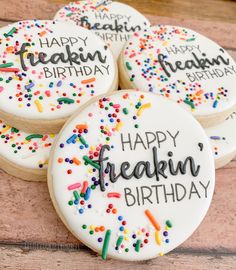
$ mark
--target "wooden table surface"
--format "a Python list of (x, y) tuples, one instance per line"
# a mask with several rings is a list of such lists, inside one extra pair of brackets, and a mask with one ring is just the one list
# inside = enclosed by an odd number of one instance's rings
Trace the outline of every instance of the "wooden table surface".
[[(175, 270), (214, 269), (236, 269), (236, 158), (229, 165), (217, 171), (216, 188), (212, 204), (208, 213), (200, 226), (188, 240), (169, 254), (150, 261), (135, 263), (123, 262), (112, 260), (103, 261), (93, 252), (78, 242), (64, 226), (56, 214), (50, 200), (46, 183), (27, 182), (10, 176), (0, 170), (0, 269), (24, 270), (35, 269), (80, 269), (84, 270), (105, 269), (113, 270), (124, 269), (165, 269)], [(189, 27), (210, 37), (224, 47), (236, 60), (236, 1), (208, 0), (189, 1), (185, 0), (159, 1), (126, 1), (146, 14), (153, 24), (175, 24)], [(43, 19), (51, 19), (58, 8), (66, 1), (50, 0), (0, 0), (0, 27), (10, 22), (19, 20), (36, 18)]]

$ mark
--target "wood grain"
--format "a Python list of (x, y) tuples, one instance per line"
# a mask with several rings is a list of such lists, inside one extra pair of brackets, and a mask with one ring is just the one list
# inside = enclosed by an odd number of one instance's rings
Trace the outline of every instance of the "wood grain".
[[(180, 19), (184, 18), (194, 20), (233, 22), (234, 24), (236, 21), (236, 5), (235, 1), (213, 0), (173, 0), (169, 1), (159, 0), (151, 0), (147, 1), (139, 0), (134, 1), (132, 0), (123, 0), (119, 2), (127, 3), (143, 13), (158, 16), (167, 16), (171, 18), (175, 18)], [(15, 21), (21, 19), (25, 19), (25, 12), (27, 9), (27, 18), (35, 18), (50, 19), (53, 14), (61, 7), (69, 2), (68, 0), (43, 0), (39, 1), (31, 0), (22, 0), (18, 2), (14, 0), (0, 0), (0, 6), (1, 14), (0, 19)]]
[(63, 270), (67, 269), (74, 270), (82, 269), (83, 270), (99, 270), (97, 269), (109, 270), (122, 269), (131, 270), (135, 269), (140, 270), (146, 269), (151, 270), (161, 269), (170, 270), (190, 270), (212, 270), (216, 269), (235, 270), (236, 266), (235, 256), (223, 253), (221, 254), (203, 255), (201, 252), (193, 254), (188, 254), (173, 252), (167, 256), (157, 258), (153, 260), (142, 262), (127, 262), (108, 260), (105, 262), (99, 257), (97, 255), (82, 249), (71, 251), (53, 250), (55, 251), (47, 250), (31, 250), (14, 247), (5, 246), (0, 247), (1, 269), (16, 270), (25, 270), (38, 269), (50, 270), (52, 269)]

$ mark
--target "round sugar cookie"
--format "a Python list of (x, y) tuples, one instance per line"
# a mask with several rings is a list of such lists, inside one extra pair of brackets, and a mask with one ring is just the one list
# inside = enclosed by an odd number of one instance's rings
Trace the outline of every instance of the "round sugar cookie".
[(216, 169), (224, 166), (230, 162), (234, 157), (236, 154), (236, 111), (234, 111), (224, 122), (216, 126), (212, 127), (206, 129), (206, 132), (210, 140), (212, 146), (212, 150), (215, 158)]
[(159, 94), (173, 100), (195, 116), (204, 127), (213, 126), (223, 121), (231, 114), (236, 103), (236, 93), (235, 89), (236, 81), (236, 66), (235, 62), (232, 58), (225, 50), (208, 38), (192, 30), (175, 26), (158, 25), (150, 28), (147, 32), (137, 33), (127, 42), (120, 56), (119, 62), (120, 76), (120, 84), (122, 88), (136, 88)]
[(84, 103), (92, 97), (108, 92), (117, 88), (117, 70), (116, 63), (111, 52), (103, 41), (91, 32), (81, 27), (78, 27), (62, 22), (32, 20), (18, 22), (0, 29), (0, 118), (8, 124), (26, 132), (44, 134), (53, 133), (57, 133), (68, 117)]
[(89, 103), (81, 108), (65, 125), (56, 139), (49, 162), (48, 183), (51, 197), (58, 214), (71, 232), (81, 241), (94, 250), (101, 254), (103, 259), (110, 257), (123, 260), (146, 260), (165, 254), (175, 248), (188, 238), (198, 226), (206, 214), (212, 198), (215, 180), (214, 160), (208, 138), (199, 123), (179, 106), (162, 97), (151, 93), (128, 90), (124, 90), (95, 98)]
[(54, 134), (47, 135), (37, 134), (28, 134), (10, 126), (5, 124), (1, 119), (0, 121), (0, 168), (12, 175), (20, 178), (25, 180), (38, 181), (46, 181), (47, 175), (47, 167), (50, 150), (55, 137)]
[(125, 4), (117, 2), (96, 0), (91, 1), (82, 1), (72, 2), (58, 11), (54, 18), (56, 20), (70, 22), (75, 25), (84, 27), (95, 32), (98, 36), (102, 38), (106, 44), (110, 47), (115, 57), (117, 59), (125, 43), (134, 32), (143, 31), (150, 27), (150, 23), (146, 17), (133, 8)]

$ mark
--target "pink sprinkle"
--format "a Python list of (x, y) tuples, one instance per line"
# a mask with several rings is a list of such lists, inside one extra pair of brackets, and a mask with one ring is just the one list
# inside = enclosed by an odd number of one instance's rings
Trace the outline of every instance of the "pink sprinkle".
[(69, 190), (73, 190), (80, 187), (81, 185), (79, 182), (68, 186), (67, 189)]
[(89, 113), (88, 116), (91, 117), (94, 115), (91, 113)]
[(109, 192), (107, 195), (108, 198), (120, 198), (121, 196), (121, 194), (116, 192)]
[(4, 89), (1, 85), (0, 88), (0, 94)]
[(113, 107), (116, 108), (120, 108), (120, 104), (114, 104)]
[(51, 96), (51, 92), (48, 90), (46, 91), (45, 92), (46, 96), (49, 97)]

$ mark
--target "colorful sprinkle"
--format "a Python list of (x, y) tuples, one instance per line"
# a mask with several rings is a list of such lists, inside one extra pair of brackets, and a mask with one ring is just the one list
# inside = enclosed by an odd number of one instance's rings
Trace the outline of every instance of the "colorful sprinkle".
[(149, 210), (145, 210), (145, 213), (148, 218), (154, 227), (157, 231), (160, 231), (161, 228), (157, 221), (156, 221), (154, 217)]
[(77, 183), (75, 183), (71, 185), (70, 184), (67, 188), (68, 190), (72, 190), (77, 189), (81, 187), (81, 185), (78, 181)]
[(105, 260), (106, 260), (107, 256), (108, 246), (109, 248), (109, 243), (111, 235), (111, 230), (107, 230), (106, 232), (104, 241), (102, 249), (102, 259)]

